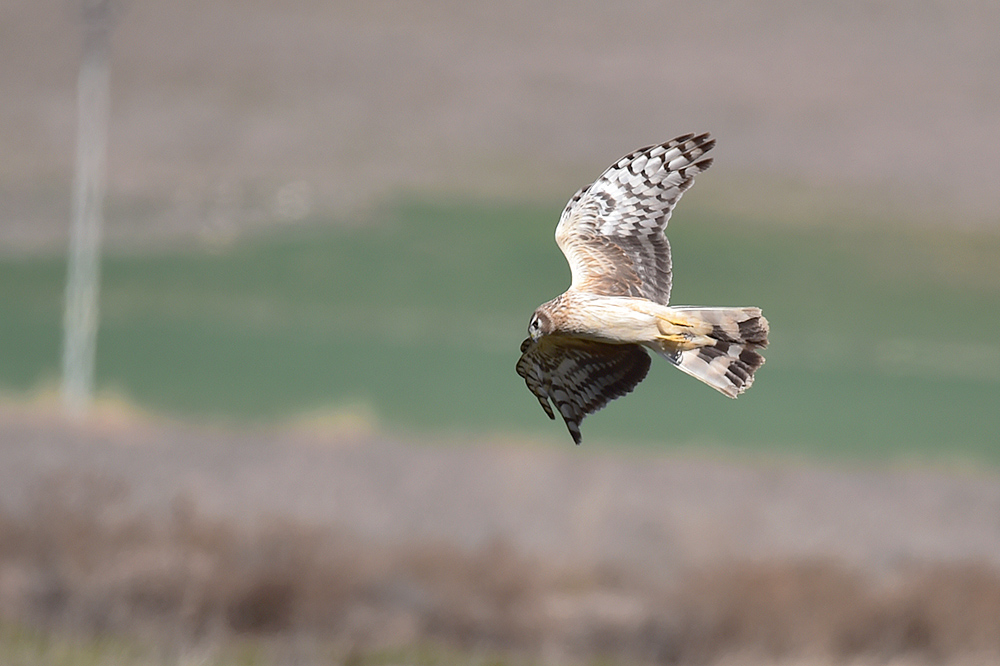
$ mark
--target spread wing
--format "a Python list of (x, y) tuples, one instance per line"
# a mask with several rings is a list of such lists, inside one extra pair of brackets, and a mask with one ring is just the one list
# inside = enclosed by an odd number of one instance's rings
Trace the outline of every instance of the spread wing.
[(684, 192), (693, 184), (694, 176), (710, 167), (712, 159), (702, 157), (716, 145), (708, 133), (695, 136), (687, 133), (666, 143), (640, 149), (622, 158), (591, 185), (579, 191), (569, 202), (556, 229), (556, 241), (569, 263), (572, 274), (572, 288), (604, 295), (641, 297), (666, 305), (669, 299), (671, 284), (671, 261), (669, 244), (664, 232), (674, 206)]
[(554, 402), (576, 444), (581, 444), (580, 423), (585, 416), (601, 409), (609, 402), (630, 392), (645, 378), (651, 363), (649, 356), (640, 345), (616, 345), (558, 336), (544, 336), (534, 343), (529, 337), (521, 345), (522, 355), (517, 363), (516, 370), (551, 419), (556, 418), (549, 401)]

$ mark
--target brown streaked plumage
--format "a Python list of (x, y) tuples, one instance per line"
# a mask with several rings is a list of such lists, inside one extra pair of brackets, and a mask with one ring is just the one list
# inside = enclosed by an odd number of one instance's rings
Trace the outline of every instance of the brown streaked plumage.
[(556, 241), (570, 265), (573, 283), (565, 293), (539, 307), (533, 314), (516, 369), (550, 418), (555, 418), (550, 399), (562, 416), (576, 444), (582, 441), (579, 426), (583, 418), (631, 391), (646, 376), (651, 360), (643, 347), (650, 348), (684, 371), (734, 399), (752, 384), (754, 373), (765, 361), (756, 350), (767, 346), (768, 324), (758, 308), (668, 307), (672, 278), (670, 247), (664, 231), (676, 202), (693, 183), (694, 176), (710, 167), (712, 159), (704, 156), (716, 143), (707, 134), (683, 135), (667, 143), (643, 148), (623, 157), (593, 183), (577, 192), (566, 205), (556, 230)]
[(522, 376), (548, 416), (553, 420), (555, 416), (549, 403), (550, 397), (563, 417), (576, 444), (581, 443), (579, 424), (586, 415), (602, 408), (611, 400), (629, 393), (646, 375), (651, 363), (650, 357), (640, 345), (619, 345), (561, 336), (544, 336), (536, 344), (527, 339), (521, 345), (522, 356), (517, 365), (517, 372)]

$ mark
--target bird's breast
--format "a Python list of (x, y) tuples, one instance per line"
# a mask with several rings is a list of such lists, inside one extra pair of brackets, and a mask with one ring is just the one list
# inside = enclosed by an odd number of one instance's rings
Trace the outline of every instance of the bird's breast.
[(567, 292), (560, 300), (553, 313), (554, 333), (614, 343), (634, 343), (650, 341), (658, 335), (656, 309), (665, 307), (646, 300), (626, 297), (614, 297)]

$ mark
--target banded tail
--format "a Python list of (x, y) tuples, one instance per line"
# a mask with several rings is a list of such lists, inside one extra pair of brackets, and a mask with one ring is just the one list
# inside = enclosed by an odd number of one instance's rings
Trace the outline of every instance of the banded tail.
[(763, 365), (765, 359), (756, 351), (768, 345), (768, 323), (759, 309), (754, 307), (738, 308), (670, 307), (673, 316), (661, 322), (661, 331), (665, 334), (648, 346), (684, 372), (704, 382), (731, 398), (735, 398), (752, 385), (755, 371)]

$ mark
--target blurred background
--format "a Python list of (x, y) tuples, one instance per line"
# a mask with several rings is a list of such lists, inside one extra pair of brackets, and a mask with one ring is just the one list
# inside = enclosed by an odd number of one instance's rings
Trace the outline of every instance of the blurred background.
[[(58, 399), (85, 2), (4, 0), (0, 6), (0, 594), (0, 660), (29, 664), (93, 658), (93, 663), (812, 663), (995, 663), (1000, 653), (1000, 196), (1000, 5), (987, 0), (950, 2), (534, 3), (133, 0), (114, 4), (95, 399), (85, 416), (67, 417)], [(716, 135), (715, 164), (679, 204), (668, 230), (674, 253), (674, 303), (760, 306), (772, 325), (771, 346), (753, 389), (734, 403), (661, 363), (634, 393), (585, 420), (583, 448), (544, 415), (513, 369), (530, 313), (570, 282), (552, 233), (566, 199), (624, 153), (686, 132)]]

